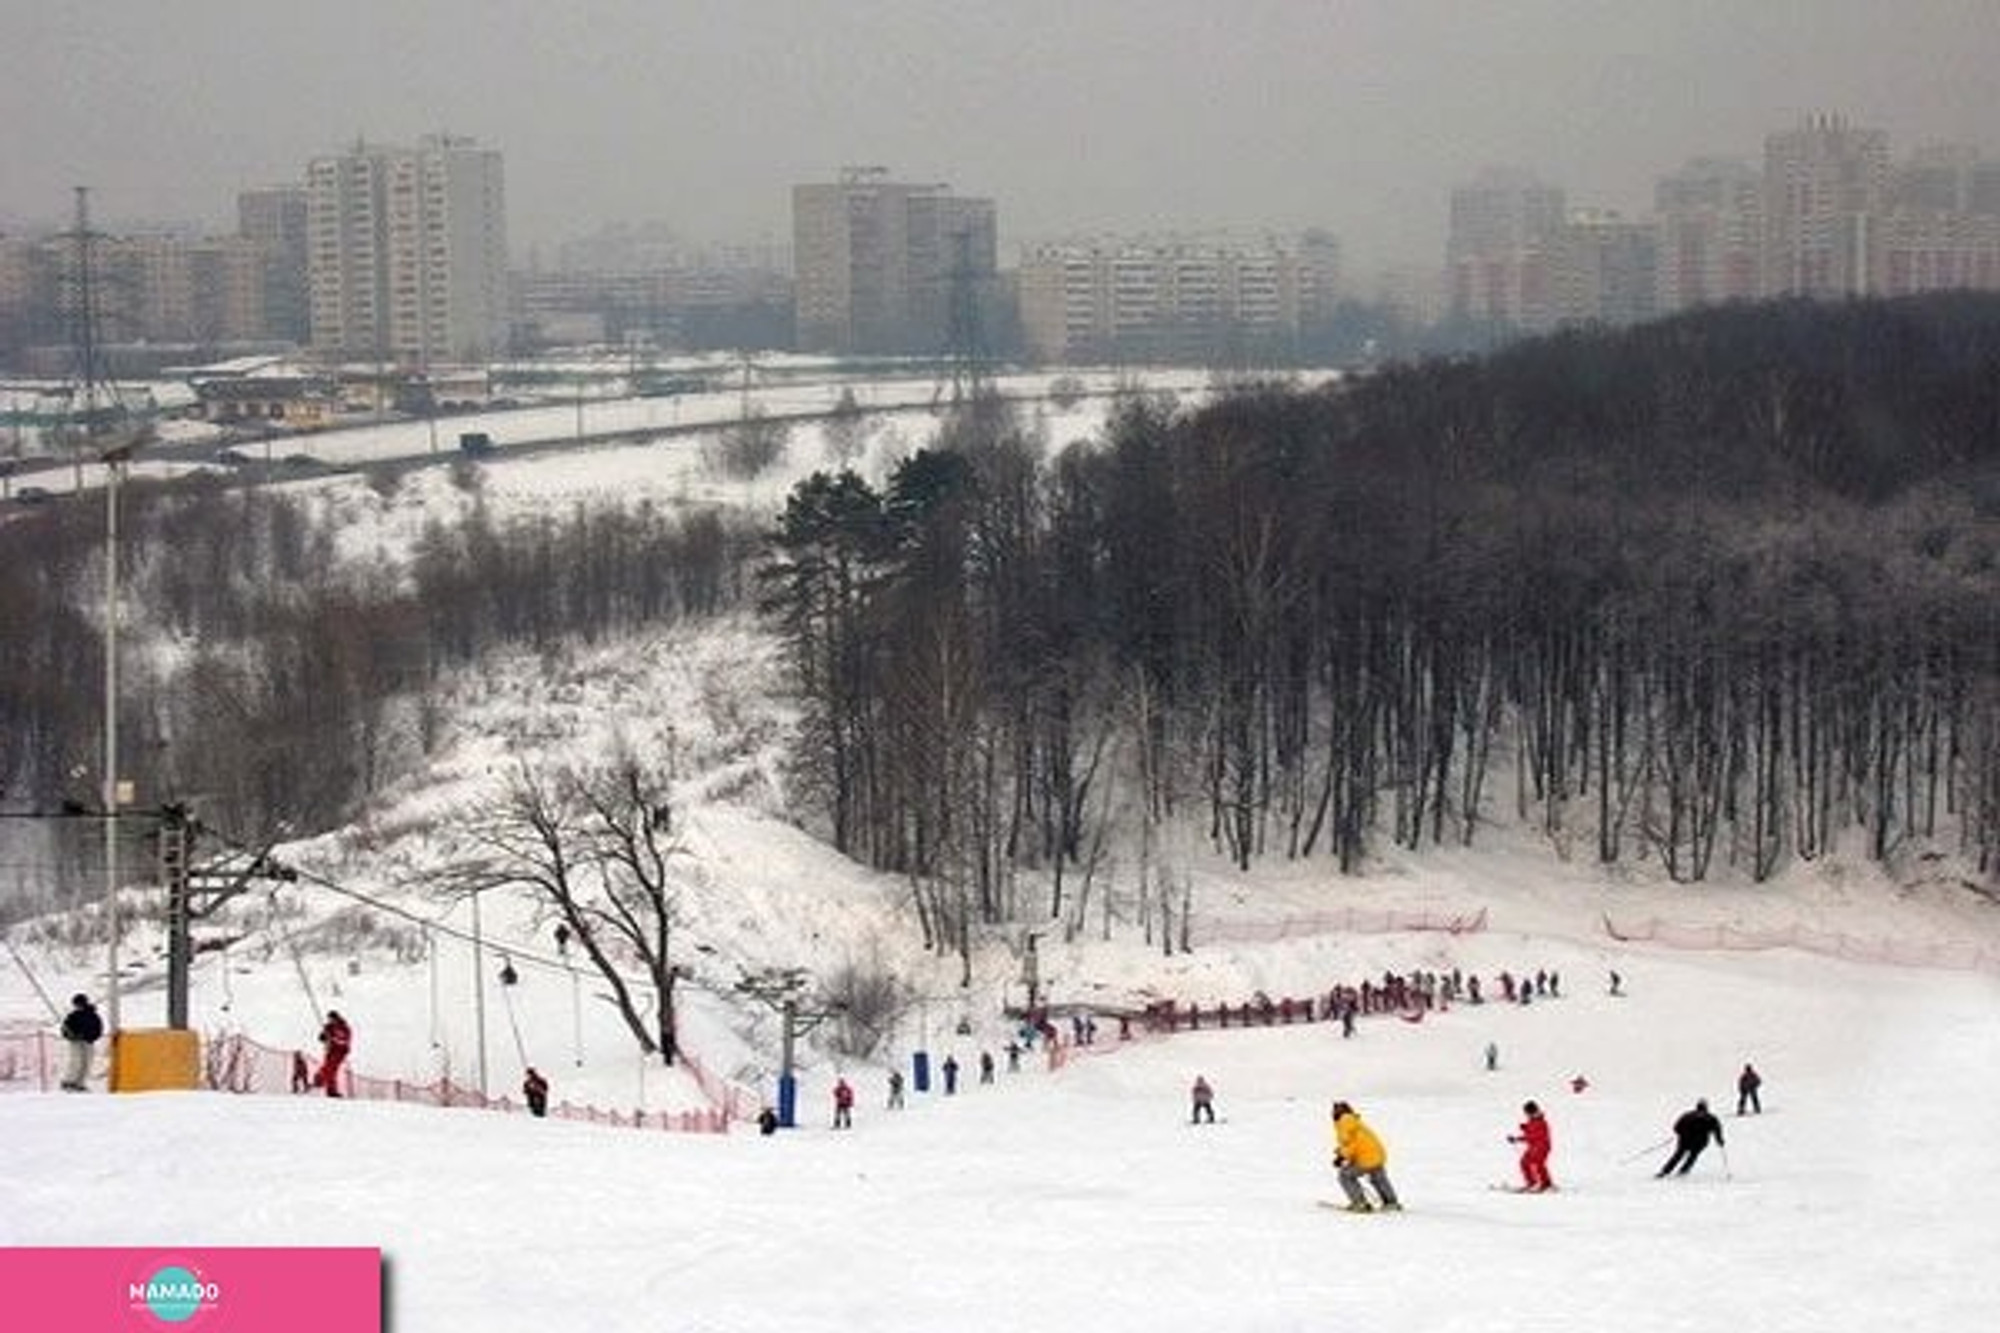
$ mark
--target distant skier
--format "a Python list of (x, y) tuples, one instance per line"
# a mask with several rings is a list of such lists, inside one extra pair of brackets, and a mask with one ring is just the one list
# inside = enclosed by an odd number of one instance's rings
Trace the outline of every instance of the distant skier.
[(994, 1082), (995, 1070), (995, 1060), (990, 1051), (982, 1051), (979, 1058), (980, 1080), (981, 1084), (990, 1084)]
[(315, 1079), (329, 1097), (340, 1097), (338, 1078), (342, 1067), (351, 1052), (352, 1032), (347, 1020), (336, 1010), (329, 1010), (319, 1035), (323, 1050), (323, 1058)]
[(1547, 1164), (1552, 1148), (1550, 1127), (1537, 1103), (1531, 1100), (1523, 1104), (1523, 1121), (1507, 1141), (1524, 1146), (1519, 1163), (1525, 1192), (1542, 1192), (1553, 1189), (1554, 1185)]
[(954, 1056), (948, 1054), (941, 1065), (944, 1083), (944, 1091), (947, 1096), (954, 1095), (956, 1091), (959, 1066)]
[(779, 1127), (779, 1118), (775, 1110), (769, 1106), (765, 1106), (760, 1110), (757, 1120), (760, 1134), (766, 1136), (774, 1135)]
[(834, 1111), (832, 1125), (836, 1129), (851, 1128), (854, 1092), (852, 1087), (844, 1077), (837, 1080), (833, 1090)]
[(64, 1017), (60, 1026), (61, 1035), (67, 1044), (68, 1059), (61, 1086), (65, 1091), (85, 1092), (93, 1056), (95, 1043), (102, 1037), (104, 1028), (102, 1018), (87, 995), (79, 993), (72, 997), (72, 1008)]
[(528, 1067), (525, 1072), (522, 1089), (530, 1114), (538, 1119), (546, 1116), (549, 1085), (545, 1077), (532, 1067)]
[(1485, 1069), (1489, 1072), (1497, 1071), (1499, 1058), (1499, 1050), (1496, 1042), (1489, 1041), (1486, 1046), (1484, 1052)]
[(1342, 1188), (1348, 1200), (1347, 1209), (1352, 1212), (1373, 1212), (1378, 1206), (1370, 1201), (1361, 1183), (1364, 1177), (1380, 1197), (1380, 1209), (1387, 1211), (1400, 1211), (1400, 1202), (1386, 1172), (1387, 1150), (1374, 1132), (1362, 1121), (1353, 1107), (1343, 1100), (1336, 1100), (1332, 1107), (1335, 1142), (1334, 1162)]
[(1213, 1089), (1204, 1076), (1198, 1075), (1192, 1086), (1191, 1093), (1192, 1106), (1191, 1115), (1191, 1123), (1215, 1123), (1215, 1114), (1213, 1104)]
[(904, 1089), (904, 1080), (900, 1070), (892, 1069), (888, 1075), (888, 1098), (887, 1105), (889, 1109), (901, 1109), (905, 1106)]
[(1760, 1091), (1762, 1079), (1751, 1063), (1746, 1062), (1737, 1080), (1738, 1096), (1736, 1110), (1738, 1116), (1744, 1115), (1746, 1110), (1761, 1115)]
[(1684, 1113), (1674, 1122), (1673, 1132), (1677, 1141), (1675, 1151), (1655, 1175), (1662, 1178), (1674, 1173), (1685, 1175), (1690, 1171), (1712, 1137), (1718, 1146), (1725, 1146), (1721, 1123), (1711, 1112), (1705, 1100), (1698, 1100), (1693, 1109)]

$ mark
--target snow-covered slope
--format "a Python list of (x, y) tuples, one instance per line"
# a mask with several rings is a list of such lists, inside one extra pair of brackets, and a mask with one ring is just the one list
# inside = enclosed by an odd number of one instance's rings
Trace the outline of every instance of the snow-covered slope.
[[(1003, 1005), (1021, 999), (1020, 929), (983, 937), (970, 986), (918, 943), (902, 883), (837, 858), (789, 818), (781, 758), (791, 720), (767, 639), (746, 622), (489, 665), (456, 684), (441, 759), (348, 830), (284, 850), (308, 877), (239, 905), (242, 940), (197, 962), (195, 1026), (309, 1047), (319, 1008), (336, 1005), (355, 1022), (359, 1071), (416, 1081), (473, 1076), (482, 1034), (493, 1092), (513, 1090), (527, 1062), (551, 1074), (558, 1101), (675, 1110), (708, 1104), (691, 1080), (641, 1059), (589, 980), (555, 955), (547, 923), (521, 900), (486, 894), (479, 959), (468, 944), (470, 904), (434, 892), (462, 845), (464, 811), (523, 758), (597, 755), (620, 741), (675, 756), (677, 825), (684, 835), (684, 1039), (703, 1062), (768, 1097), (779, 1050), (771, 1015), (733, 990), (744, 969), (801, 966), (820, 979), (849, 964), (895, 974), (916, 998), (871, 1059), (841, 1056), (816, 1033), (800, 1049), (801, 1128), (772, 1137), (635, 1131), (493, 1113), (281, 1096), (0, 1093), (0, 1245), (379, 1244), (389, 1259), (394, 1329), (1461, 1330), (1563, 1328), (1819, 1330), (1982, 1327), (2000, 1313), (2000, 1209), (1989, 1197), (2000, 1158), (2000, 976), (1988, 967), (1886, 967), (1793, 948), (1675, 948), (1614, 937), (1605, 923), (1691, 942), (1847, 938), (1850, 953), (1888, 955), (1906, 943), (1974, 962), (2000, 948), (1996, 908), (1927, 863), (1878, 868), (1836, 856), (1766, 885), (1670, 886), (1635, 865), (1611, 874), (1529, 836), (1492, 829), (1473, 850), (1380, 861), (1345, 880), (1322, 862), (1263, 865), (1249, 877), (1186, 847), (1196, 949), (1168, 955), (1129, 918), (1038, 944), (1040, 980), (1056, 1003), (1113, 1011), (1163, 998), (1201, 1005), (1313, 994), (1392, 971), (1559, 972), (1562, 998), (1362, 1020), (1352, 1040), (1324, 1023), (1119, 1037), (1115, 1022), (1055, 1069), (1036, 1051), (1008, 1073)], [(687, 494), (655, 448), (489, 467), (488, 503), (524, 505), (595, 488)], [(0, 1029), (48, 1026), (37, 992), (101, 991), (103, 952), (27, 922), (13, 931), (21, 962), (0, 961)], [(1327, 1107), (1348, 1098), (1386, 1138), (1406, 1215), (1360, 1218), (1334, 1213)], [(1734, 1072), (1748, 1059), (1765, 1071), (1765, 1115), (1725, 1121), (1728, 1140), (1686, 1180), (1654, 1181), (1669, 1122), (1699, 1096), (1728, 1111)], [(333, 485), (359, 551), (394, 548), (449, 487), (439, 478), (381, 495), (357, 483)], [(1511, 1132), (1528, 1097), (1550, 1111), (1560, 1194), (1540, 1199), (1491, 1191), (1514, 1171)], [(913, 1092), (906, 1111), (884, 1109), (885, 1077), (919, 1053), (965, 1066), (959, 1093)], [(162, 1021), (156, 933), (129, 939), (128, 1025)], [(827, 1129), (828, 1087), (845, 1073), (863, 1094), (853, 1132)], [(1189, 1127), (1185, 1089), (1198, 1072), (1216, 1084), (1223, 1124)], [(364, 899), (380, 929), (372, 940), (331, 926)], [(1484, 928), (1381, 932), (1392, 913)], [(994, 1087), (973, 1076), (981, 1050), (1002, 1057)], [(721, 502), (773, 504), (775, 479)], [(496, 984), (503, 953), (520, 982)]]

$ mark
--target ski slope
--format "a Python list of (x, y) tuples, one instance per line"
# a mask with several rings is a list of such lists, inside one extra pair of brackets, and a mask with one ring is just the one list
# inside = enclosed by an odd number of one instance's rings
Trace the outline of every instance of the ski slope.
[[(1363, 1021), (1350, 1041), (1332, 1023), (1116, 1041), (1115, 1028), (1054, 1072), (1035, 1058), (979, 1087), (974, 1048), (1001, 1035), (991, 1028), (935, 1042), (968, 1068), (958, 1095), (914, 1094), (906, 1111), (885, 1111), (879, 1071), (855, 1071), (862, 1101), (851, 1133), (826, 1128), (828, 1077), (807, 1076), (800, 1128), (771, 1137), (652, 1134), (485, 1113), (279, 1097), (18, 1094), (0, 1097), (0, 1242), (12, 1245), (363, 1245), (383, 1248), (395, 1330), (1303, 1330), (1708, 1329), (1753, 1326), (1765, 1332), (1986, 1328), (1999, 1313), (2000, 1179), (2000, 984), (1990, 975), (1859, 966), (1784, 951), (1722, 957), (1633, 950), (1616, 956), (1629, 994), (1610, 997), (1601, 973), (1570, 971), (1562, 1000)], [(1335, 1095), (1351, 1100), (1387, 1142), (1404, 1215), (1355, 1217), (1315, 1206), (1335, 1197), (1326, 1109)], [(1510, 1133), (1526, 1097), (1539, 1099), (1554, 1123), (1556, 1195), (1530, 1198), (1489, 1189), (1514, 1175)], [(1654, 1180), (1669, 1122), (1699, 1095), (1723, 1113), (1728, 1142), (1685, 1179)], [(1471, 968), (1574, 958), (1573, 943), (1463, 936), (1450, 947)], [(1749, 1057), (1766, 1075), (1764, 1116), (1731, 1116), (1734, 1072)], [(1186, 1087), (1199, 1072), (1216, 1084), (1222, 1124), (1188, 1125)], [(1483, 1068), (1487, 1041), (1500, 1047), (1500, 1069)]]
[[(775, 1136), (666, 1134), (484, 1112), (301, 1097), (0, 1091), (0, 1246), (375, 1245), (387, 1258), (389, 1326), (403, 1333), (714, 1330), (720, 1333), (1089, 1330), (1093, 1333), (1585, 1329), (1608, 1333), (1985, 1329), (1999, 1316), (2000, 973), (1862, 964), (1794, 950), (1682, 952), (1611, 938), (1603, 917), (1780, 935), (1806, 927), (1884, 944), (2000, 946), (2000, 912), (1920, 857), (1887, 868), (1832, 856), (1763, 884), (1669, 885), (1642, 861), (1605, 871), (1530, 833), (1487, 826), (1476, 849), (1379, 854), (1361, 876), (1337, 877), (1324, 861), (1262, 864), (1250, 877), (1181, 845), (1199, 947), (1170, 957), (1142, 937), (1127, 899), (1110, 938), (1042, 936), (1040, 982), (1060, 1004), (1233, 1003), (1430, 970), (1560, 972), (1564, 997), (1523, 1007), (1458, 1005), (1417, 1022), (1368, 1016), (1348, 1041), (1332, 1023), (1119, 1039), (1102, 1021), (1097, 1046), (1052, 1069), (1037, 1057), (979, 1087), (977, 1053), (1004, 1050), (1003, 1003), (1021, 998), (1018, 930), (981, 938), (970, 987), (917, 940), (903, 883), (838, 859), (794, 824), (780, 775), (791, 722), (769, 636), (726, 622), (550, 654), (497, 654), (446, 688), (447, 728), (431, 770), (399, 784), (354, 827), (283, 850), (308, 876), (236, 943), (195, 959), (193, 1025), (309, 1049), (319, 1009), (338, 1006), (356, 1025), (355, 1070), (378, 1077), (465, 1080), (483, 1046), (494, 1094), (513, 1091), (527, 1062), (552, 1076), (556, 1101), (675, 1110), (702, 1104), (686, 1078), (640, 1060), (609, 1009), (549, 958), (546, 921), (500, 893), (486, 894), (482, 956), (467, 949), (468, 907), (426, 892), (463, 852), (459, 815), (529, 753), (551, 762), (631, 747), (677, 757), (676, 824), (686, 838), (684, 1038), (706, 1063), (769, 1095), (778, 1049), (771, 1019), (730, 991), (743, 969), (859, 963), (897, 977), (917, 997), (875, 1061), (842, 1059), (815, 1032), (801, 1045), (801, 1127)], [(703, 475), (691, 450), (608, 449), (487, 464), (482, 499), (505, 516), (611, 493), (771, 510), (795, 475), (828, 459), (823, 440), (803, 429), (783, 472), (745, 484)], [(0, 1030), (50, 1025), (40, 994), (103, 993), (103, 948), (22, 922), (9, 932), (23, 962), (0, 959)], [(402, 549), (429, 514), (469, 501), (440, 473), (381, 495), (354, 478), (316, 481), (357, 554)], [(1327, 1107), (1347, 1098), (1385, 1139), (1406, 1214), (1355, 1218), (1317, 1205), (1335, 1197)], [(1490, 1189), (1513, 1176), (1519, 1107), (1532, 1096), (1549, 1112), (1559, 1194), (1527, 1198)], [(1724, 1113), (1727, 1141), (1684, 1180), (1653, 1180), (1672, 1120), (1700, 1096)], [(416, 962), (319, 941), (363, 893), (387, 928), (431, 922)], [(958, 1096), (912, 1092), (905, 1111), (883, 1109), (887, 1060), (907, 1070), (916, 1050), (967, 1070)], [(158, 928), (133, 925), (126, 1024), (162, 1022)], [(1479, 932), (1368, 934), (1327, 921), (1387, 910), (1486, 920)], [(1765, 1074), (1763, 1117), (1732, 1118), (1734, 1073), (1749, 1059)], [(843, 1072), (862, 1092), (852, 1132), (831, 1131), (828, 1089)], [(1189, 1126), (1187, 1088), (1202, 1073), (1216, 1086), (1220, 1125)], [(1101, 423), (1101, 407), (1044, 421), (1056, 446)], [(885, 429), (866, 459), (877, 477), (916, 441)], [(502, 954), (520, 968), (518, 987), (493, 984)]]

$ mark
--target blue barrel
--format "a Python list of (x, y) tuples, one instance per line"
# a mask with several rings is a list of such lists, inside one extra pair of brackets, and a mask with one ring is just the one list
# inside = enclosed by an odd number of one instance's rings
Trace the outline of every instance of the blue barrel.
[(912, 1054), (912, 1087), (919, 1092), (927, 1092), (930, 1088), (930, 1062), (928, 1052), (919, 1050)]
[(797, 1094), (797, 1084), (795, 1075), (788, 1073), (781, 1075), (778, 1081), (778, 1093), (777, 1112), (780, 1126), (792, 1129), (796, 1125), (795, 1117)]

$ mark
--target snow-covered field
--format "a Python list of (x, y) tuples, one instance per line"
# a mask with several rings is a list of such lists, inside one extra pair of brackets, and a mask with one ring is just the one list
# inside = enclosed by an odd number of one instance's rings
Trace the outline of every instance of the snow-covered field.
[[(1999, 1317), (2000, 972), (1867, 965), (1794, 950), (1685, 952), (1613, 939), (1604, 920), (1842, 933), (1863, 944), (2000, 949), (2000, 910), (1922, 861), (1880, 870), (1837, 856), (1763, 886), (1670, 887), (1635, 865), (1612, 874), (1495, 827), (1471, 850), (1383, 860), (1349, 880), (1317, 861), (1239, 874), (1187, 847), (1197, 950), (1165, 957), (1124, 913), (1108, 939), (1042, 937), (1039, 976), (1056, 1003), (1104, 1007), (1304, 995), (1392, 971), (1559, 972), (1562, 998), (1362, 1020), (1352, 1040), (1328, 1024), (1119, 1037), (1107, 1018), (1095, 1046), (1051, 1069), (1038, 1051), (985, 1087), (972, 1071), (1012, 1035), (1000, 1008), (1022, 997), (1019, 929), (982, 939), (971, 986), (917, 943), (903, 884), (840, 860), (788, 820), (780, 759), (790, 722), (766, 637), (737, 622), (488, 666), (451, 685), (452, 732), (436, 763), (350, 829), (284, 850), (308, 878), (240, 905), (243, 940), (197, 959), (193, 1025), (308, 1048), (322, 1008), (354, 1020), (360, 1073), (417, 1080), (475, 1077), (483, 1045), (492, 1093), (512, 1092), (528, 1062), (551, 1074), (556, 1101), (675, 1110), (707, 1104), (684, 1075), (641, 1060), (588, 979), (571, 974), (526, 903), (488, 893), (476, 964), (467, 902), (441, 902), (430, 887), (462, 847), (459, 813), (525, 754), (601, 753), (616, 741), (676, 756), (676, 825), (685, 837), (683, 1039), (705, 1063), (768, 1098), (777, 1068), (776, 1022), (732, 989), (745, 970), (803, 965), (818, 979), (849, 963), (894, 973), (917, 998), (871, 1058), (839, 1057), (816, 1030), (800, 1049), (800, 1127), (775, 1136), (679, 1134), (317, 1097), (0, 1091), (0, 1246), (379, 1245), (387, 1259), (390, 1326), (398, 1330), (1415, 1330), (1974, 1329)], [(487, 464), (485, 499), (503, 513), (596, 492), (770, 507), (792, 473), (823, 462), (823, 442), (803, 430), (782, 473), (734, 490), (649, 446)], [(9, 932), (20, 958), (0, 960), (0, 1031), (49, 1026), (41, 991), (103, 993), (103, 947), (63, 945), (28, 921)], [(1386, 1139), (1406, 1214), (1356, 1218), (1335, 1211), (1327, 1107), (1347, 1098)], [(347, 518), (351, 551), (393, 550), (454, 488), (440, 475), (380, 494), (356, 480), (314, 482)], [(1560, 1193), (1529, 1198), (1490, 1189), (1514, 1174), (1511, 1134), (1528, 1097), (1549, 1110)], [(1701, 1096), (1725, 1113), (1727, 1144), (1682, 1180), (1653, 1180), (1673, 1118)], [(163, 1022), (156, 930), (126, 940), (125, 1024)], [(414, 951), (325, 946), (316, 931), (361, 894)], [(886, 1073), (919, 1053), (965, 1067), (958, 1095), (912, 1091), (907, 1110), (884, 1108)], [(1374, 933), (1328, 926), (1344, 910), (1486, 917), (1481, 931)], [(1764, 1115), (1732, 1118), (1734, 1075), (1746, 1059), (1765, 1072)], [(1186, 1088), (1201, 1073), (1216, 1085), (1222, 1124), (1190, 1127)], [(862, 1090), (853, 1131), (829, 1129), (829, 1088), (843, 1074)], [(1089, 416), (1049, 415), (1052, 443), (1092, 429)], [(868, 454), (875, 473), (912, 441), (883, 437)], [(520, 983), (497, 984), (503, 954)]]
[[(2000, 1170), (2000, 983), (1993, 975), (1867, 967), (1798, 954), (1686, 955), (1511, 933), (1504, 894), (1483, 936), (1340, 940), (1355, 969), (1417, 957), (1483, 971), (1552, 964), (1565, 972), (1565, 997), (1528, 1006), (1458, 1007), (1416, 1023), (1372, 1017), (1347, 1041), (1332, 1024), (1100, 1041), (1053, 1073), (1034, 1057), (987, 1088), (969, 1076), (975, 1048), (998, 1049), (1004, 1031), (982, 1011), (970, 1037), (932, 1029), (932, 1058), (955, 1051), (969, 1073), (957, 1096), (913, 1093), (908, 1110), (884, 1110), (882, 1070), (847, 1066), (863, 1095), (852, 1132), (827, 1128), (828, 1060), (806, 1071), (800, 1128), (772, 1138), (638, 1132), (462, 1110), (212, 1094), (0, 1096), (0, 1243), (15, 1245), (366, 1245), (384, 1249), (395, 1330), (1408, 1329), (1830, 1330), (1986, 1328), (2000, 1312), (2000, 1210), (1991, 1187)], [(1334, 1212), (1327, 1111), (1332, 1097), (1350, 1099), (1387, 1141), (1405, 1215), (1356, 1217)], [(1559, 1194), (1536, 1198), (1492, 1191), (1514, 1172), (1507, 1136), (1531, 1096), (1550, 1112)], [(1685, 1179), (1654, 1180), (1669, 1122), (1699, 1096), (1723, 1110), (1728, 1141)], [(1766, 1074), (1763, 1116), (1730, 1117), (1733, 1073), (1747, 1057)], [(1187, 1125), (1186, 1085), (1200, 1072), (1217, 1085), (1221, 1124)], [(348, 1004), (367, 1044), (396, 1011), (379, 995)], [(1257, 954), (1235, 951), (1208, 960), (1213, 972), (1257, 973)], [(1608, 995), (1603, 965), (1620, 969), (1628, 995)]]

